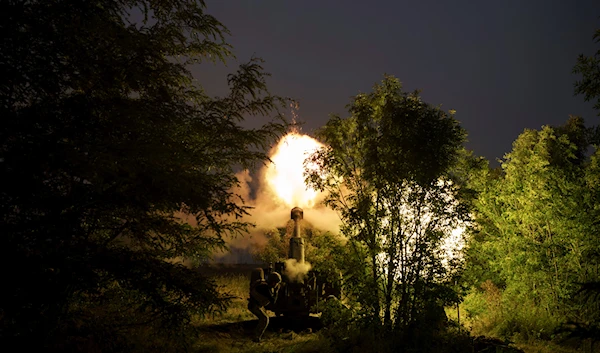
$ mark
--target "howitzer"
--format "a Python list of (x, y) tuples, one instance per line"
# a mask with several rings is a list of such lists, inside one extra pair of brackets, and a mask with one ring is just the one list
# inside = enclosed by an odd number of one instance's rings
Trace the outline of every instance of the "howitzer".
[[(340, 281), (334, 281), (335, 283), (329, 281), (317, 271), (310, 271), (300, 276), (289, 276), (290, 270), (285, 266), (301, 266), (305, 264), (305, 245), (301, 230), (301, 222), (303, 219), (303, 210), (298, 207), (294, 207), (291, 211), (291, 218), (294, 222), (293, 234), (289, 242), (288, 261), (271, 264), (263, 270), (266, 276), (273, 271), (280, 273), (282, 276), (282, 282), (280, 287), (277, 301), (266, 308), (273, 311), (279, 316), (281, 315), (298, 317), (307, 316), (311, 313), (318, 313), (320, 310), (318, 305), (320, 300), (323, 300), (333, 295), (338, 298), (341, 294)], [(290, 259), (296, 260), (290, 262)]]

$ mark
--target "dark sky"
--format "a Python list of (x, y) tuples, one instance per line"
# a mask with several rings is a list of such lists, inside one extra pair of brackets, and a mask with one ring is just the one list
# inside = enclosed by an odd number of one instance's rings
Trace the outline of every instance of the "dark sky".
[[(592, 104), (573, 94), (573, 84), (577, 77), (571, 73), (578, 54), (592, 55), (599, 47), (592, 39), (595, 29), (600, 28), (600, 0), (548, 1), (541, 0), (501, 1), (361, 1), (305, 0), (297, 1), (271, 0), (207, 0), (207, 11), (227, 26), (233, 35), (227, 39), (233, 46), (238, 62), (245, 62), (255, 55), (266, 60), (265, 69), (272, 74), (269, 84), (273, 93), (294, 98), (300, 102), (299, 119), (306, 123), (302, 130), (309, 134), (326, 122), (330, 113), (348, 116), (345, 106), (356, 93), (366, 92), (387, 73), (398, 77), (407, 91), (421, 88), (423, 99), (429, 103), (457, 110), (457, 117), (469, 134), (467, 148), (493, 161), (510, 151), (512, 143), (525, 128), (539, 129), (543, 125), (561, 125), (570, 114), (583, 116), (589, 125), (598, 123), (600, 119), (592, 109)], [(234, 60), (227, 67), (204, 65), (194, 70), (194, 74), (210, 93), (221, 94), (225, 75), (236, 68)]]

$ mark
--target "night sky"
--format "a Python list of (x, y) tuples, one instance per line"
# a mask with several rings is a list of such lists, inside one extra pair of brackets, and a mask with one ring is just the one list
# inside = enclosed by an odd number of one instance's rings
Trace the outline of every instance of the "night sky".
[(225, 65), (203, 65), (194, 68), (193, 73), (211, 94), (224, 95), (224, 76), (235, 69), (236, 64), (257, 56), (266, 60), (265, 69), (272, 74), (268, 84), (273, 93), (299, 100), (299, 120), (304, 121), (303, 132), (310, 134), (325, 123), (331, 113), (347, 116), (346, 106), (357, 93), (370, 91), (374, 83), (381, 81), (384, 73), (396, 76), (408, 91), (420, 89), (425, 102), (457, 110), (457, 118), (468, 133), (467, 147), (492, 162), (511, 150), (511, 144), (525, 128), (539, 129), (543, 125), (559, 125), (565, 122), (570, 114), (583, 116), (589, 126), (600, 121), (590, 102), (584, 102), (583, 96), (574, 96), (573, 85), (577, 77), (571, 71), (579, 54), (592, 55), (600, 48), (592, 39), (595, 30), (600, 27), (600, 0), (562, 1), (352, 1), (313, 0), (295, 1), (237, 0), (207, 0), (207, 10), (232, 31), (228, 41), (233, 47), (237, 59)]

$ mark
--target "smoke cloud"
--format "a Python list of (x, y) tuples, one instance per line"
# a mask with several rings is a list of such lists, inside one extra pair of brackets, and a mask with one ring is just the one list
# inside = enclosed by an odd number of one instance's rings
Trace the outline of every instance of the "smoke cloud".
[[(311, 224), (317, 229), (338, 234), (341, 222), (336, 212), (322, 205), (323, 195), (313, 190), (306, 190), (306, 195), (301, 192), (307, 188), (303, 183), (302, 171), (303, 157), (297, 151), (301, 146), (290, 146), (290, 144), (307, 144), (312, 140), (314, 144), (320, 144), (307, 136), (296, 133), (291, 133), (281, 139), (278, 145), (270, 153), (270, 157), (279, 164), (269, 163), (254, 173), (245, 170), (236, 174), (240, 184), (231, 191), (240, 196), (245, 205), (252, 208), (248, 210), (249, 214), (241, 220), (252, 223), (256, 226), (248, 235), (227, 240), (228, 245), (233, 251), (214, 255), (214, 262), (245, 263), (252, 262), (250, 253), (254, 250), (264, 247), (268, 243), (264, 233), (275, 228), (285, 227), (290, 219), (290, 210), (296, 206), (303, 208), (305, 221)], [(281, 171), (286, 178), (275, 177), (275, 170)], [(314, 151), (315, 146), (308, 146), (306, 151)], [(293, 191), (291, 200), (287, 189)]]
[(289, 259), (285, 261), (285, 269), (284, 273), (288, 278), (292, 282), (301, 282), (312, 267), (311, 263), (306, 262), (302, 263), (299, 262), (295, 259)]

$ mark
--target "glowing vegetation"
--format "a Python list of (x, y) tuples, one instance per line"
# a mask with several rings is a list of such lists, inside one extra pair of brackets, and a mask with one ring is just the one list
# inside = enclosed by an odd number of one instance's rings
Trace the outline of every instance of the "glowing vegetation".
[(600, 283), (600, 241), (598, 223), (600, 207), (598, 149), (588, 158), (585, 154), (590, 142), (586, 138), (590, 130), (586, 129), (581, 118), (572, 117), (564, 127), (543, 127), (540, 131), (525, 130), (514, 143), (512, 152), (505, 156), (500, 171), (485, 170), (481, 176), (475, 214), (478, 225), (469, 252), (470, 266), (467, 275), (474, 287), (466, 303), (466, 311), (476, 320), (487, 321), (482, 330), (505, 338), (548, 339), (572, 332), (576, 326), (591, 333), (598, 328), (596, 323), (600, 321), (600, 302), (593, 292), (586, 292), (587, 284)]
[(357, 95), (350, 105), (348, 118), (332, 117), (318, 135), (326, 145), (312, 156), (308, 163), (316, 165), (315, 169), (307, 169), (307, 179), (312, 186), (326, 193), (325, 203), (340, 213), (343, 222), (342, 233), (349, 241), (351, 265), (344, 274), (347, 278), (347, 289), (365, 320), (363, 324), (377, 337), (388, 332), (408, 340), (414, 333), (431, 334), (444, 319), (442, 307), (458, 300), (453, 288), (456, 266), (443, 267), (441, 246), (443, 241), (461, 221), (467, 217), (466, 210), (457, 197), (459, 193), (458, 180), (453, 181), (451, 169), (457, 164), (465, 134), (452, 115), (422, 101), (417, 93), (403, 93), (399, 80), (387, 76), (371, 93)]

